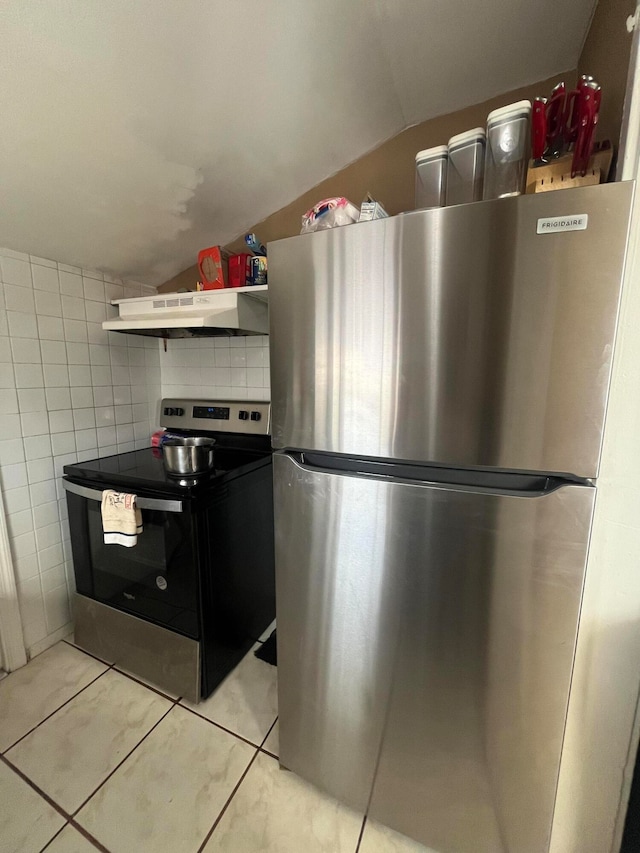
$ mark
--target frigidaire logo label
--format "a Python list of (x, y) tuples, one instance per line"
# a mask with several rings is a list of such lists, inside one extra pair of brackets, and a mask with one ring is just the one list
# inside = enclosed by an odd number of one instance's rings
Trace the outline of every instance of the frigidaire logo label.
[(568, 231), (586, 230), (588, 226), (588, 214), (577, 214), (573, 215), (555, 217), (541, 218), (537, 219), (537, 234), (554, 233)]

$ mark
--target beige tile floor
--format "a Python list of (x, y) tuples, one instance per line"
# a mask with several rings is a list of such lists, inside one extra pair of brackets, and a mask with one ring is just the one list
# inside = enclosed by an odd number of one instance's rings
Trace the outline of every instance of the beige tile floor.
[(305, 853), (429, 853), (426, 848), (369, 821), (278, 766), (277, 694), (276, 669), (248, 654), (208, 700), (195, 707), (168, 696), (91, 657), (67, 642), (61, 642), (0, 682), (0, 850), (15, 853), (90, 853), (96, 849), (113, 853)]

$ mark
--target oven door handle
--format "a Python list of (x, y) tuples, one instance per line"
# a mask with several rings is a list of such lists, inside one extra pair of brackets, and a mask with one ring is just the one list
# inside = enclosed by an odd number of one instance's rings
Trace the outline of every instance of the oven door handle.
[[(183, 502), (178, 500), (165, 500), (137, 497), (136, 502), (137, 507), (142, 510), (154, 510), (158, 511), (179, 513), (183, 511)], [(103, 493), (102, 490), (92, 489), (63, 479), (63, 486), (65, 490), (84, 498), (101, 502)]]

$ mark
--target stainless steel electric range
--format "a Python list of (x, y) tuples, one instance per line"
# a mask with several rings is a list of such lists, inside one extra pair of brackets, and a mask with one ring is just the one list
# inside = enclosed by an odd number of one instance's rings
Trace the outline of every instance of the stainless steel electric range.
[[(63, 483), (67, 496), (77, 594), (75, 600), (75, 641), (81, 648), (194, 702), (209, 695), (275, 618), (272, 471), (270, 436), (270, 405), (265, 402), (180, 399), (164, 399), (161, 408), (161, 425), (183, 435), (209, 435), (216, 439), (214, 469), (195, 478), (183, 479), (166, 473), (160, 448), (148, 448), (65, 466)], [(101, 496), (105, 488), (136, 494), (144, 529), (133, 548), (104, 543), (101, 516)]]

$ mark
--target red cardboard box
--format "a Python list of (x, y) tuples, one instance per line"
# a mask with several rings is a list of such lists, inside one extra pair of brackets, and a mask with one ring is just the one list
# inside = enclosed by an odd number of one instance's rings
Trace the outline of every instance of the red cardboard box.
[(228, 286), (228, 263), (229, 253), (220, 246), (214, 246), (200, 251), (198, 255), (198, 266), (204, 290), (213, 289), (219, 289)]
[(228, 270), (229, 274), (228, 285), (231, 287), (244, 287), (249, 283), (250, 273), (251, 273), (250, 266), (252, 255), (248, 253), (240, 253), (242, 254), (230, 255), (228, 262)]

